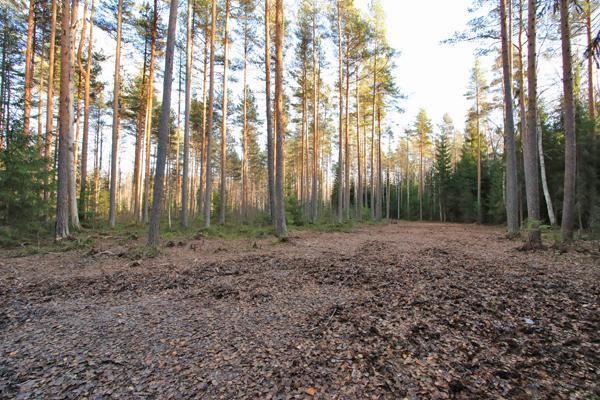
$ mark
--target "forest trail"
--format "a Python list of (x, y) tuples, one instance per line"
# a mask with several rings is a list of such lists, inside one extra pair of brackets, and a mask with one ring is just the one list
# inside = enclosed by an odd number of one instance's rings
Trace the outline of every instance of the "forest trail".
[(291, 232), (289, 243), (278, 243), (272, 238), (226, 240), (202, 238), (172, 243), (158, 257), (131, 261), (132, 238), (108, 238), (91, 250), (12, 258), (0, 256), (0, 398), (178, 399), (183, 398), (441, 398), (589, 398), (600, 395), (600, 313), (600, 263), (597, 252), (518, 251), (519, 242), (505, 239), (502, 228), (452, 224), (404, 222), (355, 228), (351, 233)]

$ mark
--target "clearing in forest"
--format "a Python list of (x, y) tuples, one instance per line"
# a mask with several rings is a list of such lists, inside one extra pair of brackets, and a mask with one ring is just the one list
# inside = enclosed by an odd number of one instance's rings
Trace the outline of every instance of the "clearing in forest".
[(552, 251), (518, 252), (519, 243), (505, 239), (502, 229), (479, 226), (406, 222), (356, 228), (350, 233), (292, 232), (289, 243), (277, 243), (273, 238), (224, 240), (201, 238), (172, 243), (156, 257), (132, 261), (124, 256), (132, 242), (108, 239), (92, 250), (0, 259), (0, 398), (115, 398), (341, 398), (593, 398), (600, 395), (599, 321), (600, 265), (597, 251)]

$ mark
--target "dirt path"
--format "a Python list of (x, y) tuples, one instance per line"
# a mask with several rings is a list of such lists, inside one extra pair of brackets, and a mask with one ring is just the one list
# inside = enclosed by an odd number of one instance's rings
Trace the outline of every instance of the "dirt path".
[(336, 399), (457, 398), (593, 398), (600, 395), (600, 261), (595, 254), (573, 252), (562, 254), (549, 250), (526, 254), (516, 250), (518, 243), (505, 240), (500, 229), (465, 225), (403, 223), (357, 229), (350, 233), (295, 233), (289, 243), (279, 244), (271, 238), (231, 241), (198, 239), (166, 248), (159, 257), (134, 262), (122, 257), (130, 241), (107, 241), (93, 251), (12, 258), (0, 257), (0, 398), (38, 399), (43, 398), (69, 399), (306, 398)]

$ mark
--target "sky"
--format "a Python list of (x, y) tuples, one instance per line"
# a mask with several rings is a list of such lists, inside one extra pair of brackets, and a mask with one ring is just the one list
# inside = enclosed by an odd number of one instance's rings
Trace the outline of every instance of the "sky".
[[(395, 76), (399, 87), (407, 98), (402, 103), (405, 113), (393, 117), (401, 130), (412, 124), (420, 108), (425, 108), (434, 125), (440, 123), (445, 112), (452, 117), (457, 128), (462, 129), (469, 105), (464, 96), (466, 92), (471, 68), (474, 63), (474, 48), (471, 44), (463, 43), (454, 45), (440, 44), (443, 40), (449, 38), (454, 32), (464, 30), (470, 17), (467, 10), (472, 0), (432, 0), (418, 1), (396, 0), (383, 0), (386, 17), (387, 35), (390, 45), (401, 53), (397, 61), (398, 68)], [(366, 8), (369, 0), (360, 0), (359, 4)]]

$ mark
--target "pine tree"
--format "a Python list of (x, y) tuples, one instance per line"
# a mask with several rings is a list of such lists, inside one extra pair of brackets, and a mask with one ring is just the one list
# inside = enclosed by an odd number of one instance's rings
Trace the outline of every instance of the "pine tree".
[(163, 95), (159, 129), (159, 140), (157, 152), (157, 158), (153, 196), (153, 203), (149, 229), (148, 244), (154, 247), (158, 245), (159, 237), (160, 214), (163, 195), (165, 168), (168, 147), (170, 119), (171, 101), (172, 77), (173, 71), (174, 51), (176, 39), (176, 32), (178, 0), (171, 0), (169, 16), (165, 61), (163, 88)]

